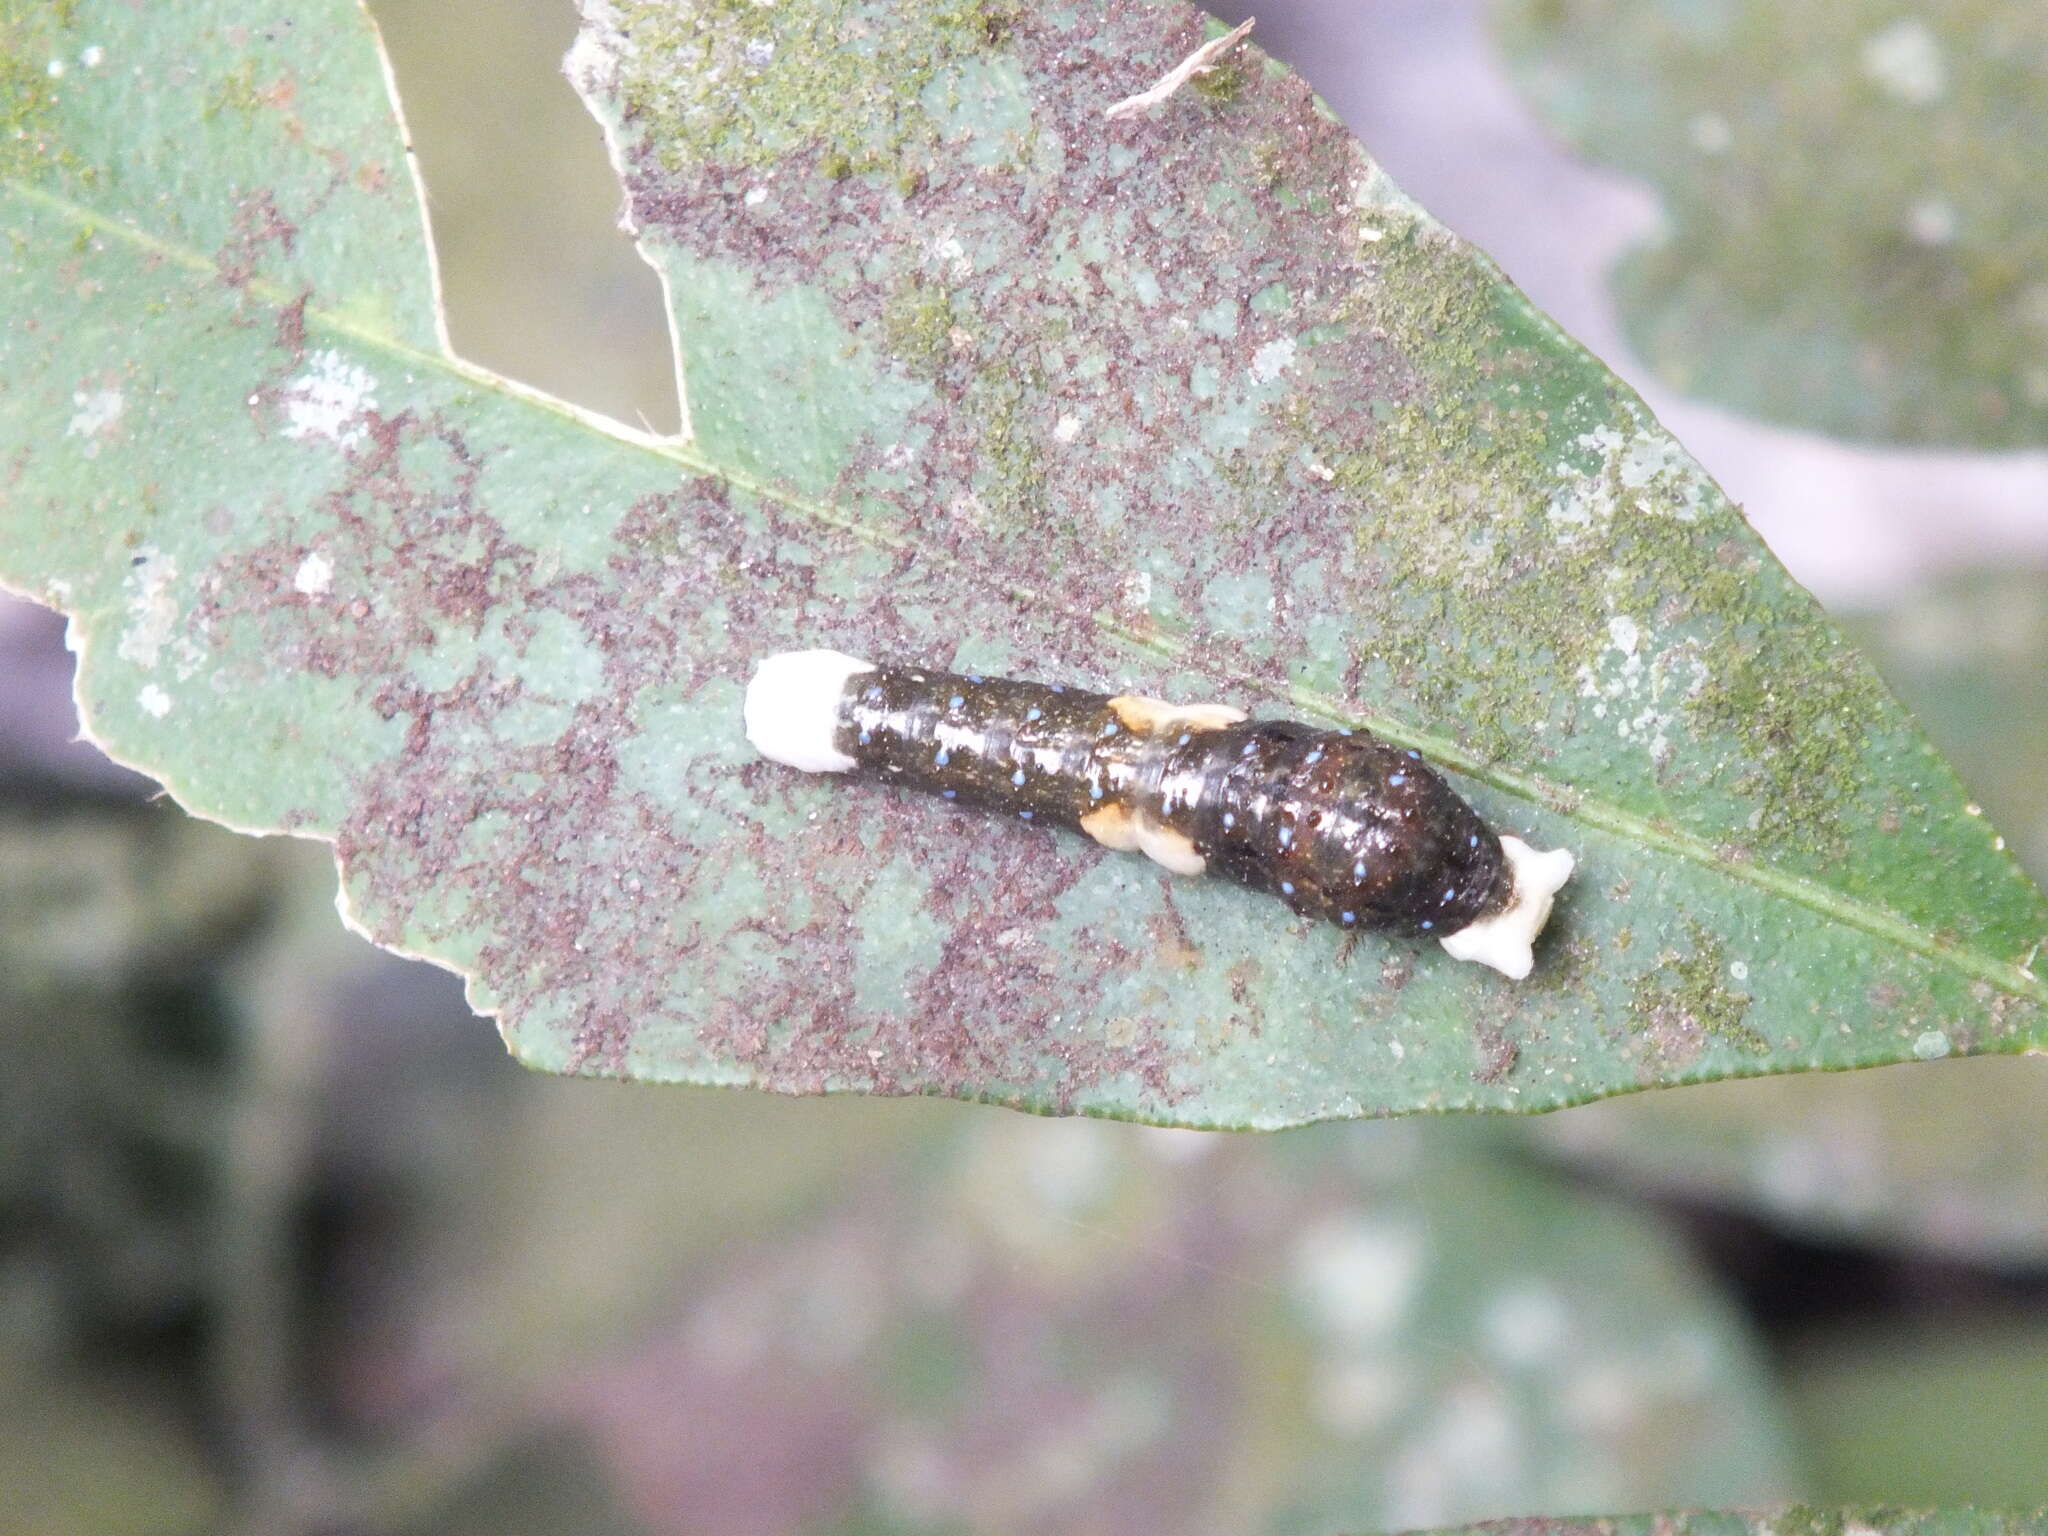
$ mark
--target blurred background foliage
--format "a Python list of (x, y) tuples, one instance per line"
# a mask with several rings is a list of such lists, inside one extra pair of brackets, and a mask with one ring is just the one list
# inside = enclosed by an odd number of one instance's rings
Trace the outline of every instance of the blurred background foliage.
[[(1805, 1500), (2031, 1505), (2048, 1501), (2048, 1074), (2040, 1060), (2000, 1058), (1647, 1094), (1520, 1124), (1423, 1120), (1231, 1139), (927, 1102), (811, 1101), (530, 1077), (512, 1065), (448, 976), (380, 954), (340, 929), (325, 850), (193, 824), (66, 739), (60, 633), (44, 614), (9, 605), (0, 614), (0, 1485), (13, 1490), (0, 1531), (728, 1532), (1385, 1530), (1501, 1516)], [(379, 0), (424, 166), (456, 344), (481, 362), (630, 421), (672, 427), (677, 410), (656, 282), (612, 226), (619, 199), (594, 128), (555, 71), (575, 24), (567, 0)], [(1872, 651), (2039, 878), (2048, 867), (2048, 566), (1932, 560), (1874, 593), (1841, 563), (1794, 564)], [(1298, 63), (1422, 200), (1448, 213), (1514, 157), (1549, 155), (1531, 118), (1515, 143), (1487, 138), (1477, 95), (1402, 96), (1391, 76), (1417, 57), (1506, 86), (1471, 6), (1300, 0), (1261, 8), (1261, 40)], [(1616, 28), (1572, 97), (1588, 121), (1655, 97), (1667, 11), (1740, 12), (1740, 5), (1506, 6), (1518, 58), (1599, 8)], [(1486, 242), (1574, 330), (1566, 268), (1600, 266), (1555, 212)], [(2002, 325), (1974, 298), (1920, 312), (1897, 356), (1938, 359), (1964, 405), (1973, 328)], [(1791, 181), (1894, 158), (1898, 133), (1845, 117), (1835, 139), (1790, 136)], [(1792, 90), (1806, 55), (1792, 45), (1686, 65), (1729, 100)], [(2001, 195), (1968, 144), (1944, 161), (1958, 208)], [(1712, 311), (1730, 349), (1785, 344), (1736, 305)], [(1855, 477), (1806, 488), (1853, 528)], [(1664, 164), (1674, 208), (1727, 195)], [(1980, 2), (1926, 11), (1936, 32), (2000, 9)], [(1929, 436), (1897, 412), (1845, 429)], [(1970, 527), (1969, 473), (1955, 471), (1955, 526)], [(1749, 281), (1809, 282), (1789, 259)], [(1951, 81), (1967, 136), (1970, 75)]]
[(2048, 442), (2048, 195), (2037, 169), (2048, 157), (2048, 8), (2002, 0), (1948, 0), (1909, 8), (1890, 0), (1503, 0), (1499, 28), (1516, 78), (1552, 129), (1593, 160), (1648, 179), (1660, 193), (1665, 218), (1614, 274), (1631, 342), (1669, 383), (1744, 411), (1861, 440), (2008, 447)]

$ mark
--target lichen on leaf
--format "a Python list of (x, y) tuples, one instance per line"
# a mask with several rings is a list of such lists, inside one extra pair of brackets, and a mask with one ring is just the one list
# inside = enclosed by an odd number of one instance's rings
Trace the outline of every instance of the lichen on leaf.
[[(818, 1092), (934, 1093), (1191, 1125), (1258, 1126), (1429, 1109), (1539, 1109), (1668, 1081), (1902, 1060), (1936, 1026), (1959, 1054), (2040, 1045), (2048, 986), (2032, 969), (2048, 910), (1911, 721), (1640, 402), (1392, 183), (1292, 74), (1241, 46), (1229, 90), (1185, 90), (1149, 114), (1105, 118), (1217, 30), (1178, 2), (1042, 9), (962, 0), (590, 0), (568, 72), (607, 131), (633, 226), (671, 301), (689, 431), (664, 439), (595, 418), (453, 358), (441, 331), (413, 182), (369, 27), (348, 0), (315, 0), (217, 25), (204, 12), (87, 0), (11, 23), (28, 56), (62, 61), (5, 166), (0, 274), (0, 577), (73, 615), (87, 728), (202, 816), (334, 840), (350, 917), (384, 944), (460, 969), (521, 1058), (544, 1069)], [(807, 644), (1363, 725), (1433, 755), (1497, 827), (1580, 858), (1530, 980), (1516, 985), (1398, 941), (1371, 941), (1339, 966), (1336, 932), (1299, 931), (1269, 902), (1048, 833), (778, 770), (746, 749), (738, 702), (754, 657)]]

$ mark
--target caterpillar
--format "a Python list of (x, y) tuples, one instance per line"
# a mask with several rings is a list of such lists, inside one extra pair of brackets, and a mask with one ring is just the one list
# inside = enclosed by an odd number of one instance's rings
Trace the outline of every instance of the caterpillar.
[(811, 773), (849, 773), (938, 795), (960, 804), (1081, 831), (1106, 848), (1141, 852), (1177, 875), (1213, 874), (1276, 896), (1296, 912), (1355, 932), (1374, 928), (1437, 938), (1449, 953), (1521, 980), (1533, 969), (1533, 945), (1575, 863), (1568, 850), (1537, 851), (1515, 836), (1499, 836), (1415, 753), (1362, 732), (1320, 729), (1286, 720), (1252, 720), (1238, 708), (1215, 704), (1176, 706), (1157, 699), (869, 662), (827, 649), (776, 654), (758, 662), (742, 710), (748, 739), (765, 758)]

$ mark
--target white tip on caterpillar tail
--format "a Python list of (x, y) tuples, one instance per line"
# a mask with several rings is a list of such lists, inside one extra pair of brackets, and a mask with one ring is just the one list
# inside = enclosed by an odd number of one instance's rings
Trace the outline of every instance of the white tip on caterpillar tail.
[(829, 650), (818, 649), (775, 654), (761, 660), (746, 690), (743, 719), (748, 740), (764, 757), (803, 771), (843, 773), (853, 770), (857, 763), (834, 745), (840, 705), (850, 678), (875, 670), (872, 663)]
[(1518, 838), (1506, 835), (1499, 839), (1514, 880), (1514, 895), (1505, 908), (1439, 940), (1452, 957), (1489, 965), (1516, 981), (1528, 977), (1533, 967), (1533, 943), (1547, 922), (1556, 893), (1570, 877), (1576, 860), (1568, 850), (1537, 851)]

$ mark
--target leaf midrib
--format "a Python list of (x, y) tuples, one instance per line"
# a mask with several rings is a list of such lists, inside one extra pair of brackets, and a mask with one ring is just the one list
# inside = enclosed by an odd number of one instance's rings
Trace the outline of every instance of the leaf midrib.
[[(1728, 857), (1699, 836), (1668, 827), (1577, 789), (1476, 757), (1450, 738), (1413, 728), (1398, 718), (1361, 710), (1316, 690), (1289, 685), (1280, 695), (1302, 709), (1415, 749), (1459, 774), (1594, 828), (1698, 865), (1736, 883), (1749, 885), (2022, 998), (2048, 1004), (2048, 982), (2016, 964), (1936, 937), (1895, 913), (1844, 894), (1807, 877)], [(308, 302), (303, 312), (306, 325), (407, 365), (485, 387), (699, 475), (714, 478), (815, 521), (890, 551), (922, 551), (922, 544), (850, 517), (832, 504), (805, 497), (743, 469), (717, 463), (684, 438), (658, 438), (445, 352), (428, 353)], [(213, 264), (203, 254), (44, 189), (10, 179), (2, 183), (15, 196), (72, 220), (87, 235), (109, 230), (130, 245), (197, 274), (212, 276)], [(1185, 649), (1167, 636), (1130, 627), (1100, 613), (1076, 614), (1050, 593), (964, 559), (958, 563), (975, 581), (1168, 660), (1185, 661)], [(240, 289), (280, 308), (297, 300), (273, 282), (253, 276)], [(1219, 678), (1250, 695), (1273, 695), (1267, 684), (1227, 671)]]

